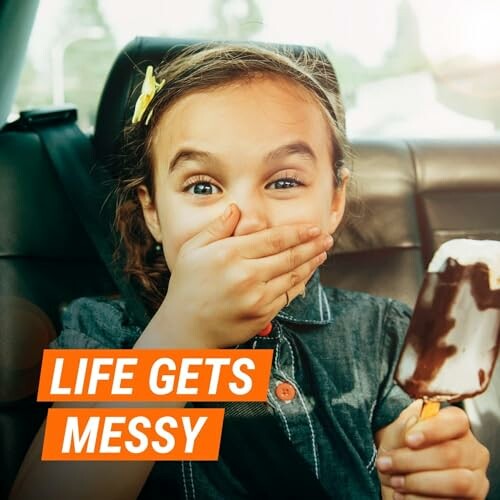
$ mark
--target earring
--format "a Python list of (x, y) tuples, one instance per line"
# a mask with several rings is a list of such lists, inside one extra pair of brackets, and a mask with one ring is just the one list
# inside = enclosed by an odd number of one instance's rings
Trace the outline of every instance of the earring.
[(161, 243), (157, 243), (154, 248), (156, 253), (158, 254), (162, 254), (162, 247)]

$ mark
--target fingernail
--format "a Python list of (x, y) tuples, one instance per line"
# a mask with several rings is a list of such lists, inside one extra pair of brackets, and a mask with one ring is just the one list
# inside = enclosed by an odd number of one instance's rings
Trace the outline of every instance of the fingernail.
[(321, 233), (321, 229), (319, 227), (315, 226), (308, 229), (308, 235), (312, 237), (317, 236)]
[(393, 488), (402, 488), (404, 487), (404, 483), (405, 481), (403, 476), (392, 476), (390, 479), (390, 483)]
[(404, 495), (398, 492), (394, 492), (393, 497), (394, 500), (404, 500)]
[(415, 446), (421, 444), (424, 440), (424, 434), (421, 432), (414, 432), (407, 435), (406, 440), (409, 445), (413, 445)]
[(222, 218), (224, 221), (228, 219), (231, 215), (232, 211), (232, 204), (225, 209), (225, 210), (223, 214)]
[(392, 458), (388, 456), (382, 456), (377, 458), (376, 465), (377, 463), (377, 467), (381, 472), (387, 471), (392, 468)]

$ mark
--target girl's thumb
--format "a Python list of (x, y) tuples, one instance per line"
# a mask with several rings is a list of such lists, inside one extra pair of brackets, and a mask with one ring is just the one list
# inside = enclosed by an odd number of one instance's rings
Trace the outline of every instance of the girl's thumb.
[(231, 203), (225, 210), (223, 214), (208, 224), (208, 226), (189, 241), (189, 246), (197, 248), (207, 245), (211, 243), (230, 236), (234, 232), (235, 224), (238, 219), (236, 216), (238, 209), (235, 204)]

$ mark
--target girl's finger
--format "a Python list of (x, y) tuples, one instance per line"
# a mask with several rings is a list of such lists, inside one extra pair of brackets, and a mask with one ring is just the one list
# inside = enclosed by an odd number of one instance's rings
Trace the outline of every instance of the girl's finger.
[(199, 248), (226, 238), (230, 237), (234, 230), (236, 224), (239, 219), (239, 209), (234, 204), (230, 204), (223, 213), (213, 220), (200, 232), (184, 243), (182, 247), (184, 251), (191, 249)]
[[(286, 275), (292, 276), (301, 266), (314, 260), (315, 257), (321, 256), (333, 245), (333, 240), (331, 236), (323, 236), (286, 250), (281, 253), (259, 259), (254, 262), (256, 271), (256, 275), (258, 275), (260, 280), (266, 283), (281, 276)], [(300, 279), (295, 280), (291, 279), (286, 289), (293, 287)]]
[[(273, 302), (283, 296), (288, 291), (289, 301), (290, 302), (300, 294), (302, 293), (305, 287), (306, 279), (313, 273), (315, 269), (327, 259), (326, 252), (323, 253), (314, 257), (304, 264), (296, 268), (292, 271), (281, 275), (271, 280), (266, 283), (263, 302), (267, 304)], [(295, 295), (294, 292), (297, 287), (298, 292)]]
[(468, 498), (481, 499), (485, 497), (489, 488), (489, 483), (483, 470), (473, 470), (458, 468), (439, 471), (431, 471), (421, 472), (405, 475), (393, 475), (390, 480), (390, 486), (399, 493), (416, 495), (452, 498)]
[(418, 450), (407, 448), (401, 448), (380, 454), (377, 463), (378, 470), (386, 474), (404, 474), (425, 471), (462, 468), (473, 469), (485, 467), (489, 460), (486, 448), (481, 452), (470, 454), (470, 442), (467, 438), (448, 441), (443, 443)]
[(237, 247), (240, 256), (249, 259), (258, 259), (272, 255), (279, 254), (319, 236), (322, 233), (319, 227), (309, 224), (297, 224), (293, 225), (287, 225), (275, 226), (271, 228), (240, 236), (233, 236), (231, 239), (231, 245)]
[(272, 311), (272, 317), (276, 316), (277, 313), (287, 305), (286, 293), (288, 294), (288, 303), (291, 303), (297, 296), (302, 294), (305, 290), (305, 286), (304, 282), (302, 282), (289, 289), (284, 289), (282, 293), (277, 296), (274, 300), (272, 300), (269, 306)]
[(470, 427), (467, 415), (464, 411), (454, 406), (450, 406), (441, 410), (436, 416), (420, 421), (411, 428), (407, 433), (405, 437), (405, 442), (408, 447), (416, 449), (431, 446), (435, 444), (459, 438), (464, 436), (470, 431)]

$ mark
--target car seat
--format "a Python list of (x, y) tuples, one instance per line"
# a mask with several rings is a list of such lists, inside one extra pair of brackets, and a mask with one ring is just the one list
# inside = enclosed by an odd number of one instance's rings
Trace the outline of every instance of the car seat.
[[(110, 295), (117, 290), (84, 230), (36, 134), (31, 132), (5, 131), (0, 134), (0, 405), (0, 438), (1, 496), (7, 492), (28, 446), (47, 409), (34, 401), (42, 351), (59, 330), (61, 309), (73, 298), (87, 295)], [(352, 192), (351, 222), (338, 237), (334, 257), (326, 262), (321, 273), (324, 285), (351, 288), (414, 303), (428, 260), (439, 243), (453, 237), (500, 238), (500, 141), (453, 142), (386, 140), (358, 140), (353, 142), (355, 154), (354, 167), (356, 189)], [(195, 41), (158, 38), (137, 38), (122, 50), (111, 69), (100, 100), (92, 143), (104, 176), (113, 179), (116, 175), (109, 160), (116, 154), (122, 128), (130, 120), (146, 67), (170, 58)], [(500, 469), (499, 442), (494, 430), (500, 422), (500, 369), (496, 369), (495, 381), (485, 395), (487, 404), (474, 403), (475, 429), (492, 451), (491, 477), (493, 494), (500, 493)]]

